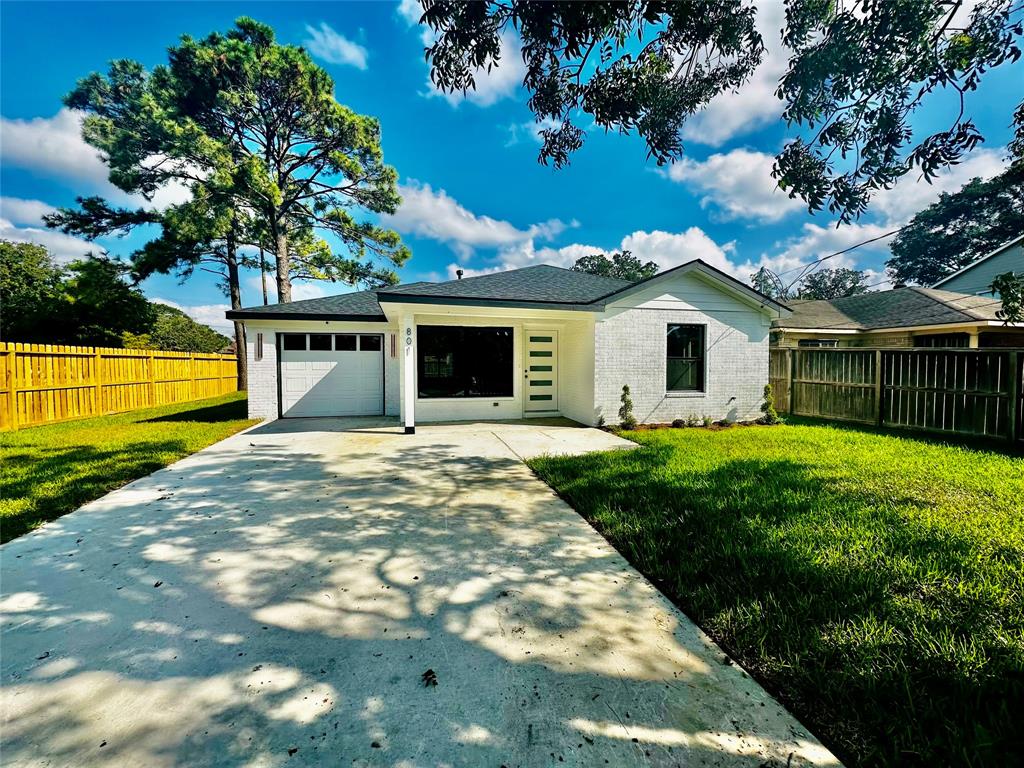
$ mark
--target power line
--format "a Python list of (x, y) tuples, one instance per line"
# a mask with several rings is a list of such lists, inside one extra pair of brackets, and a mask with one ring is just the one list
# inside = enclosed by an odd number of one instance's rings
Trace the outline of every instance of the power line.
[(898, 233), (909, 225), (905, 225), (893, 230), (827, 255), (819, 258), (805, 265), (802, 265), (776, 274), (780, 277), (790, 272), (802, 269), (806, 270), (836, 256), (842, 255), (863, 246), (891, 236)]

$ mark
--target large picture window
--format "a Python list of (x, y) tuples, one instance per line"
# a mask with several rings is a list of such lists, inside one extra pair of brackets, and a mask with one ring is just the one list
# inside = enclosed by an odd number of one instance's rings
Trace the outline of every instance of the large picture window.
[(422, 398), (498, 397), (510, 397), (513, 393), (513, 329), (508, 327), (434, 326), (417, 326), (418, 365), (418, 395)]
[(667, 335), (666, 392), (704, 392), (705, 353), (705, 327), (700, 325), (667, 324)]

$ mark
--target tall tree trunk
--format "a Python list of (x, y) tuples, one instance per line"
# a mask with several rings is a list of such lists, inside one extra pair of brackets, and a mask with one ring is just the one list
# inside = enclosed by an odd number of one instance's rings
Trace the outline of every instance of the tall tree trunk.
[(269, 302), (268, 299), (267, 274), (267, 266), (265, 256), (265, 252), (262, 246), (260, 246), (260, 263), (262, 287), (263, 305), (267, 306)]
[(272, 220), (273, 233), (275, 238), (276, 254), (276, 274), (278, 297), (278, 303), (291, 303), (290, 262), (288, 247), (288, 239), (287, 230), (276, 217)]
[[(233, 223), (227, 237), (226, 260), (231, 308), (235, 310), (242, 308), (237, 255), (236, 234)], [(237, 368), (237, 386), (240, 391), (247, 390), (247, 357), (244, 324), (236, 319), (234, 327)]]

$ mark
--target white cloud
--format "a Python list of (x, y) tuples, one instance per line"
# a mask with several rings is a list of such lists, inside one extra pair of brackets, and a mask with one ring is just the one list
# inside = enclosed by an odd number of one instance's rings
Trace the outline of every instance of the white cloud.
[(337, 32), (325, 22), (321, 22), (319, 28), (309, 25), (305, 27), (308, 37), (303, 41), (303, 45), (308, 49), (311, 54), (329, 63), (354, 66), (361, 70), (367, 69), (368, 52), (366, 48), (346, 38)]
[(520, 42), (514, 34), (506, 31), (500, 36), (500, 62), (488, 72), (486, 68), (478, 68), (473, 71), (475, 87), (464, 92), (447, 93), (439, 90), (428, 80), (428, 96), (442, 96), (451, 106), (456, 107), (466, 100), (480, 107), (488, 107), (503, 99), (513, 97), (527, 72), (522, 57)]
[(34, 243), (46, 247), (57, 263), (65, 264), (80, 258), (90, 252), (97, 253), (102, 252), (102, 248), (93, 243), (49, 229), (29, 226), (25, 227), (16, 226), (12, 221), (5, 218), (0, 218), (0, 239), (16, 242)]
[(921, 177), (917, 171), (912, 171), (902, 178), (893, 189), (879, 191), (869, 205), (869, 211), (896, 225), (903, 225), (916, 213), (927, 207), (938, 199), (940, 193), (957, 191), (975, 177), (988, 179), (1006, 170), (1006, 148), (1001, 147), (988, 149), (975, 149), (960, 163), (942, 170), (931, 185)]
[(233, 336), (234, 330), (233, 323), (225, 318), (225, 314), (231, 307), (227, 304), (185, 305), (165, 298), (157, 297), (150, 301), (172, 307), (183, 312), (197, 322), (204, 324), (229, 337)]
[(721, 270), (734, 274), (737, 269), (727, 254), (735, 253), (735, 246), (731, 242), (720, 246), (699, 227), (693, 226), (680, 233), (671, 233), (659, 230), (650, 232), (636, 231), (622, 240), (620, 250), (629, 250), (642, 261), (655, 261), (663, 271), (695, 259), (699, 259)]
[(565, 223), (558, 219), (552, 219), (521, 229), (507, 221), (473, 213), (459, 203), (443, 189), (434, 190), (430, 185), (411, 180), (399, 188), (403, 201), (396, 214), (383, 217), (384, 223), (400, 232), (428, 238), (446, 243), (462, 257), (467, 259), (477, 247), (496, 248), (524, 242), (533, 238), (551, 239), (572, 226), (577, 226), (578, 222)]
[[(81, 194), (99, 194), (121, 204), (143, 205), (147, 202), (140, 195), (127, 195), (108, 181), (108, 168), (101, 158), (99, 151), (85, 142), (81, 136), (82, 113), (64, 108), (51, 118), (11, 119), (0, 117), (0, 163), (26, 169), (44, 176), (61, 179), (82, 188)], [(190, 194), (186, 186), (173, 182), (158, 190), (149, 204), (161, 209), (188, 199)]]
[(781, 117), (783, 103), (774, 95), (779, 80), (786, 70), (789, 52), (781, 43), (781, 30), (785, 23), (785, 8), (781, 0), (768, 0), (758, 4), (756, 25), (764, 40), (767, 51), (764, 59), (749, 81), (742, 85), (734, 92), (723, 93), (712, 100), (704, 109), (687, 120), (682, 129), (683, 138), (696, 143), (717, 147), (736, 136), (748, 134)]
[[(869, 220), (836, 227), (834, 222), (824, 225), (804, 223), (799, 235), (777, 243), (756, 262), (746, 265), (754, 270), (762, 265), (777, 272), (785, 272), (793, 278), (798, 274), (798, 268), (810, 262), (894, 231), (906, 224), (915, 214), (937, 200), (941, 192), (955, 192), (975, 177), (989, 178), (1005, 170), (1005, 148), (975, 150), (963, 163), (943, 170), (931, 185), (917, 176), (907, 175), (892, 189), (879, 191), (869, 205)], [(867, 269), (870, 283), (882, 283), (881, 263), (887, 258), (893, 237), (885, 237), (874, 242), (866, 244), (847, 254), (828, 258), (819, 268), (860, 268), (867, 264), (874, 264), (878, 269)]]
[[(463, 93), (448, 93), (438, 90), (428, 76), (426, 90), (423, 95), (430, 97), (443, 97), (452, 107), (457, 107), (466, 100), (480, 107), (488, 107), (501, 100), (514, 96), (526, 73), (526, 68), (522, 58), (521, 44), (517, 36), (511, 31), (504, 31), (500, 37), (500, 59), (497, 66), (490, 68), (478, 68), (473, 71), (475, 88)], [(398, 7), (398, 13), (409, 26), (417, 26), (423, 11), (416, 0), (402, 0)], [(420, 29), (420, 38), (424, 47), (430, 47), (438, 38), (432, 29), (423, 25)]]
[(562, 123), (549, 117), (539, 122), (533, 121), (509, 124), (506, 128), (508, 138), (504, 146), (509, 147), (516, 145), (525, 139), (539, 145), (544, 142), (540, 131), (558, 129)]
[(714, 154), (703, 161), (684, 159), (671, 165), (666, 173), (669, 178), (703, 194), (700, 205), (705, 208), (710, 206), (719, 210), (723, 219), (749, 218), (765, 222), (777, 221), (789, 214), (806, 208), (800, 199), (790, 199), (777, 185), (771, 174), (774, 158), (770, 154), (744, 149), (736, 149), (724, 154)]
[[(804, 223), (800, 235), (777, 244), (771, 253), (763, 255), (753, 267), (766, 266), (776, 272), (792, 270), (810, 261), (850, 247), (885, 234), (894, 228), (889, 224), (867, 223), (858, 223), (836, 227), (832, 224), (824, 226), (812, 223)], [(831, 258), (823, 265), (829, 268), (852, 267), (867, 254), (878, 254), (888, 250), (888, 239), (883, 239), (863, 246), (850, 253)]]
[(0, 200), (0, 217), (16, 224), (41, 224), (43, 216), (56, 212), (56, 208), (39, 200), (18, 198), (3, 196)]
[(85, 183), (93, 189), (107, 185), (108, 169), (101, 159), (97, 150), (86, 143), (81, 137), (81, 113), (63, 107), (53, 118), (11, 119), (0, 117), (0, 159), (5, 164), (33, 170), (48, 175)]
[(418, 0), (400, 0), (397, 10), (400, 16), (410, 25), (418, 24), (423, 12), (422, 8)]
[[(329, 295), (336, 295), (356, 290), (354, 287), (339, 283), (332, 283), (328, 281), (314, 282), (298, 280), (292, 282), (292, 301), (318, 298)], [(262, 282), (258, 272), (244, 280), (243, 285), (247, 290), (243, 296), (243, 306), (256, 306), (262, 303)], [(272, 273), (267, 273), (268, 301), (272, 304), (277, 303), (276, 276)]]
[(542, 264), (570, 267), (581, 257), (594, 254), (630, 250), (634, 256), (644, 262), (655, 261), (662, 271), (696, 259), (700, 259), (731, 274), (741, 276), (739, 269), (728, 257), (735, 249), (731, 242), (720, 246), (698, 227), (691, 227), (683, 232), (673, 233), (657, 230), (649, 232), (638, 230), (624, 237), (617, 246), (609, 247), (576, 243), (560, 247), (537, 247), (531, 238), (501, 250), (498, 255), (496, 264), (473, 268), (465, 268), (455, 264), (448, 265), (448, 273), (453, 278), (456, 269), (463, 268), (467, 277)]

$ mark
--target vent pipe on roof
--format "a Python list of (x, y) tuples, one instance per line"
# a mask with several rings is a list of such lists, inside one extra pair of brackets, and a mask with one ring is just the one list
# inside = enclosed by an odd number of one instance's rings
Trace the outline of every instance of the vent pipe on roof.
[(457, 269), (456, 272), (457, 279), (460, 280), (462, 279), (464, 272), (462, 269)]

